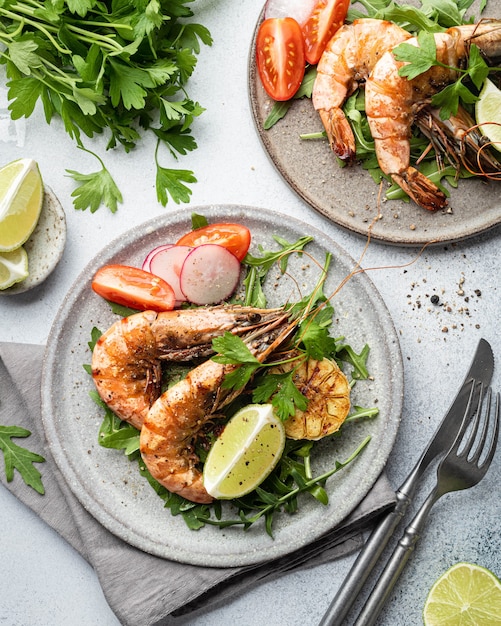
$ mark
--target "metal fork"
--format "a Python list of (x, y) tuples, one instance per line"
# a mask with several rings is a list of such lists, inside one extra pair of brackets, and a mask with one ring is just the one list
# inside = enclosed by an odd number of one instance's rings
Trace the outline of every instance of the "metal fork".
[[(472, 386), (467, 407), (460, 430), (453, 444), (437, 468), (437, 483), (412, 521), (407, 527), (369, 598), (368, 598), (354, 626), (370, 626), (374, 624), (413, 550), (420, 536), (430, 511), (439, 498), (447, 493), (469, 488), (479, 483), (486, 473), (494, 456), (498, 439), (499, 429), (500, 403), (499, 393), (495, 394), (495, 402), (492, 402), (492, 393), (489, 387), (485, 393), (481, 383), (478, 397), (478, 404), (475, 408), (475, 385)], [(487, 442), (489, 430), (492, 434)], [(467, 418), (474, 413), (471, 421)], [(480, 435), (478, 436), (481, 423), (482, 427)]]

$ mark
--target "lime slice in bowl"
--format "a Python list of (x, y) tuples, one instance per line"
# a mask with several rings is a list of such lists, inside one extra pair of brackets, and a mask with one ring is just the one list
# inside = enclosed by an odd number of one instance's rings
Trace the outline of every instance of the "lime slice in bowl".
[(271, 472), (279, 461), (285, 446), (285, 429), (283, 423), (275, 414), (271, 404), (255, 404), (244, 407), (231, 418), (209, 452), (203, 470), (204, 485), (208, 493), (218, 499), (231, 499), (240, 497), (254, 490)]
[(462, 562), (451, 567), (438, 579), (432, 587), (426, 600), (423, 616), (425, 626), (461, 626), (467, 624), (496, 626), (501, 624), (501, 581), (490, 571), (478, 565)]
[(28, 257), (24, 247), (19, 247), (14, 250), (9, 252), (0, 252), (0, 290), (6, 289), (19, 282), (24, 280), (29, 276), (28, 267)]
[(9, 163), (0, 169), (0, 252), (6, 252), (16, 249), (26, 242), (36, 226), (41, 212), (43, 201), (43, 182), (36, 162), (32, 159), (25, 158)]
[(486, 79), (475, 105), (475, 116), (481, 132), (486, 137), (492, 142), (492, 147), (501, 152), (501, 91), (496, 87), (492, 81)]

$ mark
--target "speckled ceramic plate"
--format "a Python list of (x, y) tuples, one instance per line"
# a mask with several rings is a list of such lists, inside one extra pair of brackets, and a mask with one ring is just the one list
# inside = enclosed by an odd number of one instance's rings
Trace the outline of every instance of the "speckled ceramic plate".
[(29, 275), (26, 279), (4, 290), (0, 290), (0, 295), (13, 295), (25, 292), (39, 285), (51, 274), (60, 260), (64, 251), (66, 240), (66, 216), (61, 204), (51, 189), (45, 185), (43, 206), (37, 226), (24, 246), (28, 255)]
[[(261, 141), (271, 160), (285, 180), (298, 195), (314, 209), (345, 229), (367, 237), (371, 223), (371, 239), (398, 245), (419, 245), (457, 241), (479, 234), (501, 224), (501, 182), (487, 184), (479, 179), (460, 180), (457, 189), (450, 189), (449, 209), (437, 212), (426, 211), (412, 202), (390, 201), (378, 202), (379, 189), (368, 173), (359, 166), (340, 168), (326, 140), (302, 140), (300, 134), (322, 132), (323, 126), (308, 97), (295, 100), (285, 117), (268, 130), (264, 130), (264, 123), (272, 108), (273, 102), (264, 91), (257, 73), (255, 61), (255, 37), (261, 18), (255, 31), (249, 57), (249, 89), (252, 115)], [(501, 17), (500, 8), (490, 8), (488, 17)], [(374, 222), (379, 213), (382, 217)]]
[[(363, 274), (354, 275), (332, 300), (336, 311), (333, 335), (346, 337), (358, 353), (367, 342), (371, 347), (369, 366), (373, 379), (356, 384), (352, 400), (356, 405), (380, 407), (377, 419), (347, 426), (342, 437), (322, 444), (315, 460), (315, 472), (333, 467), (336, 459), (344, 460), (369, 433), (373, 439), (355, 462), (326, 482), (331, 504), (325, 507), (308, 497), (302, 498), (299, 512), (292, 516), (282, 514), (276, 522), (274, 539), (270, 539), (261, 524), (255, 524), (247, 533), (236, 527), (223, 530), (208, 526), (197, 532), (189, 531), (180, 517), (173, 517), (139, 473), (135, 463), (131, 463), (119, 452), (99, 447), (97, 440), (102, 413), (88, 395), (94, 384), (81, 366), (91, 360), (88, 344), (93, 326), (105, 331), (118, 317), (112, 314), (108, 304), (91, 291), (91, 279), (97, 269), (108, 262), (140, 265), (147, 253), (158, 244), (175, 241), (191, 228), (189, 211), (183, 210), (165, 215), (132, 230), (107, 246), (83, 271), (67, 295), (57, 315), (48, 340), (43, 371), (42, 408), (45, 431), (54, 457), (69, 485), (84, 507), (109, 530), (136, 547), (158, 556), (187, 563), (214, 566), (236, 566), (256, 563), (286, 554), (319, 537), (342, 521), (366, 495), (385, 465), (398, 429), (403, 398), (403, 375), (399, 343), (387, 309), (369, 278)], [(307, 233), (315, 238), (307, 250), (322, 263), (328, 250), (334, 256), (325, 291), (331, 294), (356, 264), (335, 242), (305, 223), (270, 211), (251, 207), (231, 206), (192, 207), (193, 212), (205, 215), (210, 222), (225, 221), (241, 222), (249, 227), (253, 237), (252, 250), (256, 254), (258, 243), (272, 250), (276, 245), (271, 237), (278, 233), (290, 242)], [(298, 287), (305, 296), (319, 277), (316, 265), (298, 257), (290, 260), (289, 270), (294, 279), (286, 276), (268, 287), (269, 307), (298, 296)]]

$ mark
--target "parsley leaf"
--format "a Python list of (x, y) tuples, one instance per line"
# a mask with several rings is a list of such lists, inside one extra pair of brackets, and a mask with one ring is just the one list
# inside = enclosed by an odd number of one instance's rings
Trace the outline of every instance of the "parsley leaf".
[(28, 430), (18, 426), (6, 426), (0, 425), (0, 449), (3, 451), (6, 477), (8, 482), (12, 482), (14, 475), (14, 469), (17, 469), (26, 484), (42, 495), (45, 493), (40, 472), (34, 467), (33, 463), (40, 463), (45, 461), (44, 457), (16, 444), (11, 440), (14, 438), (26, 438), (32, 433)]
[(181, 202), (189, 202), (191, 195), (191, 189), (183, 183), (193, 183), (198, 181), (190, 170), (166, 168), (162, 167), (157, 163), (156, 182), (157, 196), (162, 205), (167, 206), (169, 192), (173, 201), (177, 204)]
[(277, 374), (271, 374), (267, 372), (257, 382), (253, 394), (253, 402), (260, 403), (267, 403), (271, 397), (271, 402), (274, 407), (279, 418), (285, 420), (295, 414), (296, 410), (306, 411), (308, 400), (300, 391), (293, 382), (292, 376), (293, 372), (288, 372)]
[(87, 174), (83, 174), (76, 171), (67, 169), (66, 172), (74, 179), (83, 183), (73, 191), (71, 195), (75, 198), (74, 205), (77, 210), (85, 210), (89, 208), (92, 214), (104, 203), (114, 214), (117, 210), (117, 203), (123, 201), (122, 195), (113, 179), (100, 158), (96, 155), (94, 155), (100, 162), (103, 168), (99, 171)]
[(436, 53), (436, 46), (433, 34), (421, 30), (417, 37), (419, 46), (415, 46), (404, 42), (400, 44), (393, 49), (393, 54), (398, 61), (406, 61), (408, 64), (399, 69), (400, 76), (405, 76), (410, 80), (427, 71), (432, 67), (437, 64)]
[(212, 346), (217, 354), (212, 358), (215, 362), (223, 364), (236, 364), (240, 366), (226, 374), (223, 382), (222, 387), (226, 389), (240, 389), (244, 387), (250, 379), (253, 374), (261, 365), (260, 361), (254, 357), (247, 346), (241, 338), (226, 331), (223, 336), (217, 337), (212, 340)]

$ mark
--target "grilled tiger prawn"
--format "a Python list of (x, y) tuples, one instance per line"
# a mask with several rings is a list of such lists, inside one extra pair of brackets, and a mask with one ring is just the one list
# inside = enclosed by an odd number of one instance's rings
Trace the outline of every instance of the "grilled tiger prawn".
[[(198, 466), (199, 460), (194, 450), (194, 439), (201, 429), (236, 394), (231, 394), (221, 386), (225, 377), (239, 365), (217, 363), (210, 358), (191, 370), (186, 377), (168, 389), (154, 402), (143, 423), (140, 435), (140, 451), (147, 468), (155, 479), (170, 491), (196, 503), (210, 503), (214, 499), (207, 492), (203, 484), (202, 474)], [(289, 323), (289, 315), (284, 312), (280, 318), (266, 326), (250, 332), (243, 340), (257, 359), (263, 362), (269, 354), (290, 337), (291, 332), (295, 325)]]
[(249, 307), (225, 305), (195, 309), (176, 310), (158, 313), (151, 311), (137, 313), (116, 322), (102, 335), (95, 345), (92, 358), (92, 375), (97, 391), (104, 402), (122, 419), (139, 429), (152, 405), (161, 393), (161, 361), (189, 361), (212, 354), (212, 339), (228, 331), (239, 336), (253, 329), (263, 327), (283, 317), (283, 309), (260, 309)]
[[(374, 139), (377, 158), (382, 171), (389, 176), (420, 206), (428, 210), (436, 210), (447, 206), (446, 196), (435, 184), (410, 164), (410, 140), (412, 126), (420, 109), (429, 103), (432, 96), (444, 87), (458, 79), (457, 69), (468, 57), (470, 44), (475, 44), (486, 58), (493, 60), (501, 57), (501, 20), (484, 20), (478, 23), (449, 28), (446, 32), (434, 34), (437, 60), (443, 65), (432, 67), (412, 80), (400, 75), (399, 70), (407, 63), (396, 59), (392, 49), (387, 51), (376, 64), (366, 83), (365, 94), (366, 111), (371, 133)], [(418, 38), (411, 38), (405, 43), (418, 47)]]

